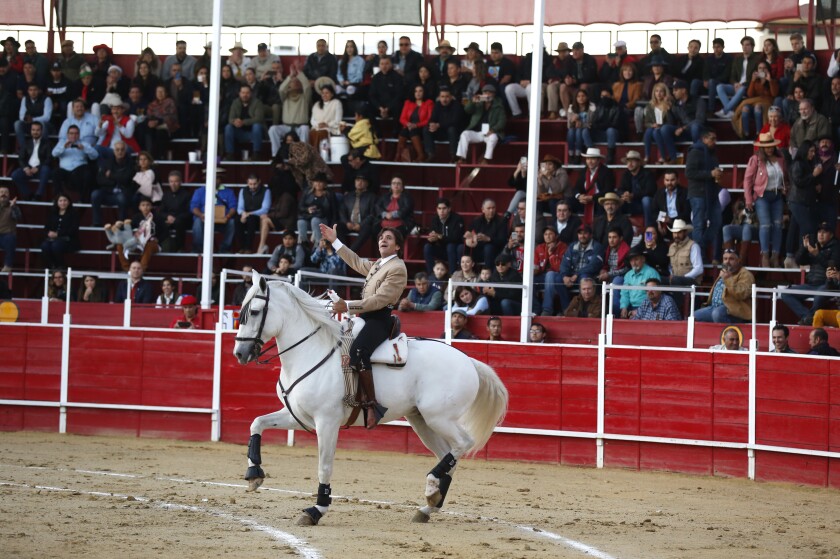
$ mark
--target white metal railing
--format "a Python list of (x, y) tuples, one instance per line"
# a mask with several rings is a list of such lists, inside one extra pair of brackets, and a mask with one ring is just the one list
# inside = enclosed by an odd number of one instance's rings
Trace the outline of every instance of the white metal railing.
[[(523, 291), (527, 290), (528, 286), (521, 284), (491, 283), (492, 282), (459, 282), (450, 280), (447, 285), (446, 302), (446, 308), (444, 314), (444, 339), (446, 343), (451, 345), (452, 341), (451, 324), (454, 291), (456, 287), (464, 286), (489, 288), (516, 289)], [(520, 327), (520, 342), (527, 342), (527, 328)]]
[(606, 334), (606, 342), (608, 346), (612, 345), (613, 335), (613, 323), (615, 318), (613, 312), (616, 293), (622, 290), (631, 291), (645, 291), (678, 292), (688, 293), (690, 297), (690, 306), (689, 315), (684, 319), (687, 324), (686, 348), (693, 348), (695, 319), (694, 320), (696, 285), (684, 286), (638, 286), (609, 284), (603, 281), (601, 292), (607, 294), (602, 297), (602, 334)]

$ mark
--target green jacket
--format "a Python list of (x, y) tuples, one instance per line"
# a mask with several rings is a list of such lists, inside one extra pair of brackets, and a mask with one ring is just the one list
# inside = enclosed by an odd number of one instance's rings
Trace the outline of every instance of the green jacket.
[[(488, 121), (490, 130), (496, 133), (501, 141), (504, 137), (504, 130), (506, 126), (506, 114), (501, 98), (495, 97), (489, 109), (489, 116)], [(476, 127), (480, 127), (480, 123), (482, 122), (485, 110), (485, 104), (469, 102), (464, 109), (466, 114), (471, 116), (466, 130), (471, 130)]]
[[(248, 109), (249, 119), (243, 119), (243, 126), (249, 126), (259, 123), (265, 124), (264, 110), (264, 106), (260, 100), (253, 97), (252, 98), (249, 103)], [(229, 114), (229, 118), (228, 122), (232, 124), (236, 119), (240, 118), (242, 107), (242, 101), (238, 98), (232, 102)]]

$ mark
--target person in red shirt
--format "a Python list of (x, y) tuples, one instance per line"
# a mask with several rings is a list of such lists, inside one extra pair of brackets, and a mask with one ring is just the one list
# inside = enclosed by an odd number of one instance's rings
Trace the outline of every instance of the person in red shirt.
[[(563, 257), (567, 247), (566, 243), (559, 240), (559, 237), (554, 227), (548, 226), (543, 229), (543, 238), (544, 242), (535, 247), (534, 258), (534, 286), (539, 290), (544, 288), (545, 280), (547, 273), (552, 271), (559, 273)], [(536, 296), (533, 300), (535, 312), (539, 313), (541, 309), (541, 303)]]
[(201, 329), (201, 324), (197, 314), (197, 299), (191, 295), (184, 295), (181, 299), (182, 310), (183, 314), (174, 318), (170, 324), (169, 328), (178, 329)]
[(413, 98), (405, 101), (400, 118), (401, 129), (398, 134), (398, 143), (395, 155), (395, 161), (400, 161), (407, 142), (410, 141), (416, 153), (416, 158), (411, 161), (425, 162), (425, 154), (422, 139), (423, 130), (429, 123), (434, 105), (434, 101), (426, 98), (425, 88), (421, 85), (416, 85), (413, 90)]

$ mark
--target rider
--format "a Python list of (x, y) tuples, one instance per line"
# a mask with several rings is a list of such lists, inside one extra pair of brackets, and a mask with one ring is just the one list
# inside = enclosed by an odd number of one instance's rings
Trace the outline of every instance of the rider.
[(367, 410), (366, 427), (372, 430), (388, 410), (376, 402), (370, 358), (376, 347), (388, 338), (392, 326), (391, 312), (397, 304), (407, 285), (407, 272), (405, 264), (398, 254), (403, 243), (401, 232), (391, 228), (383, 228), (378, 237), (379, 258), (375, 263), (360, 257), (338, 240), (336, 226), (331, 228), (321, 223), (320, 228), (322, 237), (331, 243), (337, 254), (352, 268), (366, 277), (360, 300), (346, 301), (339, 299), (333, 303), (333, 312), (338, 313), (350, 312), (365, 320), (365, 325), (350, 348), (350, 368), (356, 372), (368, 400), (362, 403), (362, 407)]

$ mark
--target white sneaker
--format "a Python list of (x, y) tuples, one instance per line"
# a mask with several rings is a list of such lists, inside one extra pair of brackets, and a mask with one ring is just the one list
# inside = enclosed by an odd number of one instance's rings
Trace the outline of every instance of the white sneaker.
[(566, 110), (561, 108), (558, 113), (559, 116), (562, 120), (562, 118), (566, 118), (567, 115)]
[(8, 266), (3, 266), (1, 271), (0, 269), (0, 273), (10, 273), (12, 270), (12, 268)]
[(735, 113), (733, 112), (735, 111), (729, 111), (725, 113), (724, 118), (729, 119), (733, 118)]
[(726, 112), (722, 109), (720, 110), (715, 112), (714, 114), (719, 118), (726, 118)]
[(257, 253), (258, 254), (267, 254), (269, 249), (268, 245), (262, 245), (259, 249)]

